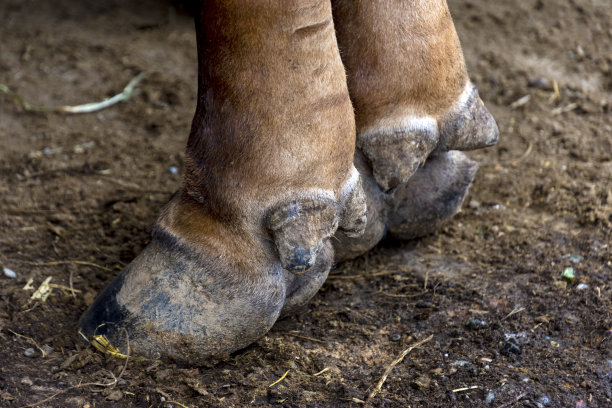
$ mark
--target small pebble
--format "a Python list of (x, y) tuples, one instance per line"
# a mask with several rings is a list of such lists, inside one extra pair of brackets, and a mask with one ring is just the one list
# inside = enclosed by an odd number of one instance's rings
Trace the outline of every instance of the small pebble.
[(7, 277), (13, 279), (15, 279), (17, 275), (16, 274), (14, 271), (8, 268), (3, 268), (3, 274)]
[(565, 259), (569, 259), (572, 263), (579, 263), (583, 261), (584, 259), (584, 257), (580, 255), (572, 254), (567, 254), (563, 255), (564, 260)]
[(489, 392), (486, 397), (485, 401), (488, 405), (489, 404), (493, 402), (495, 398), (495, 394), (493, 392)]
[(547, 405), (551, 402), (550, 401), (549, 397), (545, 396), (542, 396), (538, 398), (537, 402), (543, 406)]
[(174, 175), (177, 174), (178, 174), (179, 170), (177, 166), (171, 166), (168, 170), (169, 173)]
[(479, 209), (481, 205), (480, 204), (477, 200), (472, 199), (469, 203), (469, 207), (473, 209)]
[(401, 338), (401, 334), (394, 334), (390, 336), (390, 340), (396, 342), (394, 341), (399, 341)]
[(520, 354), (521, 352), (520, 346), (517, 344), (516, 340), (512, 339), (507, 339), (504, 343), (501, 349), (501, 353), (504, 355), (509, 356), (513, 354)]
[(23, 352), (24, 356), (29, 357), (34, 357), (36, 354), (36, 350), (35, 352), (34, 348), (28, 348)]
[(431, 383), (431, 379), (429, 377), (425, 376), (420, 376), (414, 381), (413, 385), (417, 388), (421, 389), (425, 389), (429, 387)]
[(45, 147), (43, 150), (43, 154), (46, 155), (50, 155), (52, 153), (52, 149), (49, 147)]
[(28, 377), (24, 377), (21, 379), (21, 383), (25, 385), (32, 386), (34, 384), (32, 380)]
[(430, 308), (434, 305), (433, 304), (431, 301), (425, 300), (419, 300), (415, 305), (416, 308)]
[(528, 87), (533, 88), (538, 88), (545, 89), (550, 88), (551, 84), (549, 79), (544, 77), (540, 77), (532, 79), (528, 83)]
[(581, 283), (576, 286), (577, 291), (578, 290), (584, 290), (589, 288), (588, 284), (582, 283)]
[(488, 326), (488, 322), (482, 319), (476, 318), (471, 318), (466, 321), (466, 322), (465, 326), (470, 329), (474, 330), (478, 330), (486, 328)]

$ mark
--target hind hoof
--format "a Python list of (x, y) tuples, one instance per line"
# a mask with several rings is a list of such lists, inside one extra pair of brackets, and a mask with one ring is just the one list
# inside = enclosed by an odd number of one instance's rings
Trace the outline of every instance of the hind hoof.
[(400, 239), (412, 239), (430, 234), (436, 230), (445, 222), (460, 210), (462, 204), (467, 194), (478, 167), (477, 163), (471, 160), (464, 154), (458, 151), (451, 151), (431, 158), (414, 176), (409, 182), (397, 188), (393, 193), (392, 201), (393, 205), (389, 211), (388, 225), (390, 235)]

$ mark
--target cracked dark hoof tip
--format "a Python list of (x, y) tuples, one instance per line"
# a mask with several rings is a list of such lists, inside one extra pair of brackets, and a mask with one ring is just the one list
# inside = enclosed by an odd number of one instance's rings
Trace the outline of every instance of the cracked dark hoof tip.
[(496, 122), (491, 114), (485, 106), (479, 95), (476, 87), (470, 83), (455, 106), (440, 122), (440, 144), (436, 151), (465, 150), (472, 150), (492, 146), (498, 142), (499, 132)]
[(282, 205), (276, 208), (268, 218), (267, 227), (271, 232), (278, 251), (280, 261), (283, 268), (288, 271), (298, 274), (303, 274), (310, 270), (316, 262), (317, 255), (327, 239), (332, 236), (338, 226), (337, 205), (330, 200), (316, 198), (312, 199), (305, 198)]
[(299, 247), (293, 248), (293, 253), (292, 257), (287, 260), (287, 264), (283, 265), (284, 269), (294, 272), (298, 273), (307, 271), (315, 264), (316, 260), (316, 256), (318, 252), (318, 248), (311, 249), (307, 249)]
[(390, 190), (408, 181), (424, 162), (436, 146), (438, 139), (437, 129), (434, 121), (423, 118), (405, 126), (389, 129), (379, 130), (371, 134), (359, 135), (360, 147), (372, 166), (374, 177), (379, 185), (385, 190)]

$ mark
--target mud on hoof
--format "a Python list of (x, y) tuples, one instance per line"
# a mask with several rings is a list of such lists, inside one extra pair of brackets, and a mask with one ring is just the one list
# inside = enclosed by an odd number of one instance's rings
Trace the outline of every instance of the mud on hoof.
[(379, 185), (385, 190), (390, 190), (408, 181), (425, 162), (431, 154), (439, 154), (451, 150), (471, 150), (494, 145), (497, 141), (499, 132), (495, 121), (484, 105), (475, 86), (468, 82), (458, 100), (445, 114), (437, 118), (426, 116), (405, 117), (397, 120), (394, 126), (387, 125), (388, 119), (380, 121), (386, 123), (361, 132), (358, 136), (358, 145), (368, 159), (373, 170), (374, 177)]

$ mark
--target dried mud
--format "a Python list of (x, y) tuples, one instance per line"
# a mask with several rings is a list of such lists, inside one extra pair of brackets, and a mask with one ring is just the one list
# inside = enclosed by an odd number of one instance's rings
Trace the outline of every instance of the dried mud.
[[(386, 241), (363, 257), (338, 266), (315, 299), (296, 316), (280, 321), (260, 342), (208, 367), (182, 367), (106, 356), (81, 343), (76, 333), (76, 320), (95, 296), (147, 243), (149, 224), (180, 183), (184, 145), (195, 105), (196, 87), (195, 37), (190, 17), (178, 7), (163, 1), (56, 2), (8, 0), (0, 3), (0, 80), (30, 102), (42, 105), (78, 104), (103, 99), (119, 91), (140, 71), (155, 71), (141, 85), (142, 92), (129, 101), (90, 115), (28, 113), (0, 94), (0, 266), (17, 272), (14, 279), (0, 275), (0, 406), (81, 407), (233, 407), (256, 406), (309, 407), (362, 406), (389, 365), (410, 345), (431, 335), (433, 339), (412, 351), (391, 370), (379, 393), (366, 402), (375, 407), (612, 407), (612, 8), (609, 1), (449, 0), (472, 78), (501, 128), (499, 145), (470, 155), (482, 164), (463, 211), (435, 235), (413, 242)], [(56, 286), (45, 302), (30, 299), (34, 290), (23, 290), (30, 279), (35, 290), (48, 276)], [(571, 266), (576, 279), (563, 279), (562, 273)]]

